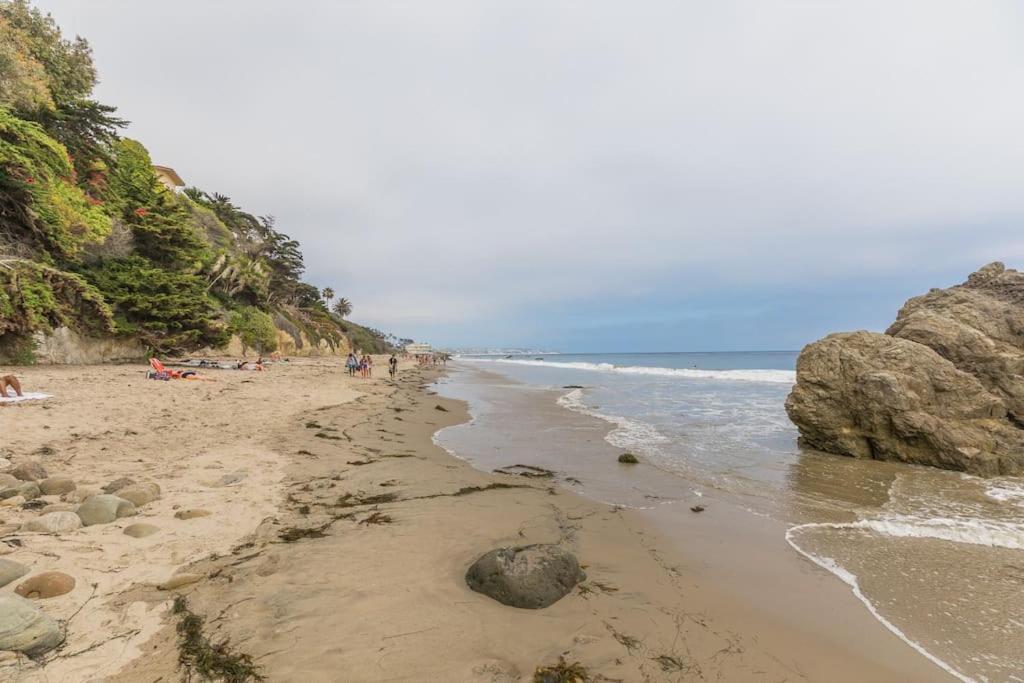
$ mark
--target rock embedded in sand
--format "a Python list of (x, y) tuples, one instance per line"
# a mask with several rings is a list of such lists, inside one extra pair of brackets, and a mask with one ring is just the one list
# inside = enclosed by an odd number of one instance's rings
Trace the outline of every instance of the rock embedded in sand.
[(0, 558), (0, 587), (4, 586), (21, 577), (29, 572), (29, 568), (22, 564), (8, 559)]
[(47, 472), (43, 465), (37, 461), (30, 460), (20, 463), (11, 470), (10, 474), (22, 481), (35, 481), (47, 478)]
[(89, 488), (78, 488), (62, 495), (61, 499), (70, 503), (81, 503), (89, 498), (100, 494), (99, 489)]
[(0, 594), (0, 650), (15, 651), (31, 656), (38, 656), (58, 646), (63, 640), (62, 632), (57, 623), (30, 601), (20, 596), (12, 594)]
[(21, 480), (18, 479), (12, 475), (3, 472), (0, 476), (0, 489), (5, 489), (9, 488), (14, 487), (21, 484)]
[(157, 533), (160, 529), (155, 525), (143, 523), (136, 523), (128, 526), (123, 530), (124, 534), (134, 538), (144, 538)]
[(466, 582), (472, 590), (486, 595), (505, 605), (521, 608), (534, 609), (544, 608), (556, 602), (570, 592), (575, 585), (586, 578), (575, 556), (558, 545), (550, 544), (536, 544), (526, 546), (495, 549), (481, 556), (468, 570), (465, 577)]
[(77, 513), (85, 526), (110, 523), (121, 517), (130, 516), (136, 513), (135, 506), (129, 501), (111, 494), (99, 494), (91, 497), (79, 506)]
[(140, 507), (158, 499), (161, 492), (159, 485), (152, 482), (143, 482), (129, 485), (117, 490), (116, 495), (133, 503), (136, 507)]
[(57, 535), (77, 530), (82, 527), (82, 520), (76, 513), (68, 511), (58, 511), (47, 513), (25, 522), (21, 527), (21, 531), (28, 532), (43, 533)]
[(21, 583), (16, 587), (15, 592), (22, 597), (30, 599), (46, 599), (63, 595), (74, 589), (76, 582), (72, 576), (61, 572), (52, 571), (42, 573), (32, 577)]
[(53, 512), (70, 512), (74, 513), (77, 507), (75, 504), (60, 502), (57, 502), (48, 504), (40, 510), (41, 515)]
[(0, 458), (0, 469), (6, 470), (12, 467), (13, 463), (9, 459), (5, 458)]
[(175, 513), (175, 517), (180, 520), (186, 520), (208, 516), (212, 514), (210, 511), (199, 509), (189, 509), (185, 510), (181, 510)]
[(136, 483), (133, 479), (126, 477), (122, 477), (112, 481), (103, 487), (102, 486), (102, 491), (109, 494), (117, 492), (121, 489)]
[(244, 472), (236, 472), (223, 475), (217, 481), (215, 485), (218, 486), (229, 486), (241, 482), (248, 475)]
[(638, 464), (639, 461), (635, 455), (631, 453), (622, 453), (618, 458), (618, 463), (629, 464)]
[(21, 486), (17, 487), (17, 494), (24, 498), (26, 500), (33, 500), (41, 496), (40, 488), (36, 482), (33, 481), (23, 482)]
[(193, 573), (180, 573), (173, 576), (163, 583), (158, 584), (158, 589), (163, 590), (171, 590), (200, 581), (205, 577), (201, 574)]
[(27, 501), (23, 496), (15, 495), (7, 498), (0, 500), (0, 506), (11, 507), (19, 507)]
[(71, 479), (67, 477), (53, 476), (45, 479), (39, 482), (39, 487), (43, 495), (60, 495), (75, 490), (76, 486), (75, 482)]

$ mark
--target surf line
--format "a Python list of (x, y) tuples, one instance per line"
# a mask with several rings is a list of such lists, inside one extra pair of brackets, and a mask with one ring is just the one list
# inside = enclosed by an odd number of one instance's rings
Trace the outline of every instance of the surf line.
[(842, 567), (832, 558), (818, 556), (803, 549), (793, 540), (793, 533), (814, 528), (837, 529), (853, 529), (860, 528), (857, 523), (809, 523), (789, 528), (785, 534), (786, 541), (796, 552), (832, 574), (851, 587), (853, 593), (868, 609), (875, 618), (900, 639), (934, 664), (964, 683), (979, 683), (974, 679), (968, 677), (925, 649), (922, 645), (911, 639), (898, 627), (883, 616), (861, 590), (856, 576)]

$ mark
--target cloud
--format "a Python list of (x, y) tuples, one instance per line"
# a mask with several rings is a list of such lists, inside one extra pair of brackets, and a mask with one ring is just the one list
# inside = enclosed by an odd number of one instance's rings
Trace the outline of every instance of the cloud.
[[(299, 3), (186, 0), (170, 4), (101, 0), (46, 0), (37, 4), (92, 42), (103, 81), (98, 93), (134, 122), (130, 132), (193, 184), (230, 195), (252, 211), (277, 215), (281, 227), (304, 243), (310, 279), (354, 300), (358, 319), (395, 332), (446, 343), (579, 343), (594, 325), (629, 308), (631, 323), (603, 340), (610, 349), (635, 344), (647, 325), (670, 341), (683, 306), (751, 319), (745, 301), (754, 293), (801, 298), (798, 310), (779, 308), (774, 331), (744, 341), (761, 348), (799, 341), (836, 317), (829, 296), (866, 277), (890, 288), (845, 301), (849, 328), (865, 324), (866, 302), (910, 293), (960, 277), (987, 260), (1020, 258), (1024, 148), (1018, 141), (1024, 105), (1020, 10), (1012, 3), (547, 2)], [(734, 344), (729, 325), (690, 340), (705, 349)]]

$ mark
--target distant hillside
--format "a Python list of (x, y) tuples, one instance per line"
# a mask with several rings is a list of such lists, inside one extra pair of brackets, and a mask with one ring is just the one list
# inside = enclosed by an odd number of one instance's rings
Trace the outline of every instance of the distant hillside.
[(351, 348), (380, 352), (388, 347), (382, 334), (342, 320), (352, 308), (347, 299), (339, 299), (340, 315), (327, 309), (334, 295), (302, 281), (304, 266), (300, 245), (279, 230), (272, 217), (247, 214), (223, 195), (192, 188), (177, 192), (174, 170), (155, 168), (144, 145), (118, 135), (127, 123), (116, 116), (116, 110), (91, 98), (97, 77), (87, 41), (65, 39), (54, 21), (22, 0), (0, 0), (0, 209), (0, 361), (32, 362), (57, 334), (87, 340), (117, 340), (123, 349), (169, 354), (240, 347), (265, 353), (281, 348), (284, 353), (343, 352)]

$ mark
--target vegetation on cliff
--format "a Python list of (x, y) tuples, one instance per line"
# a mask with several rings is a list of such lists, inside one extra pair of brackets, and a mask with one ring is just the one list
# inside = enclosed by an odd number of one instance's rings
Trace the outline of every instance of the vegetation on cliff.
[(0, 355), (24, 357), (33, 333), (64, 325), (87, 335), (120, 335), (137, 339), (156, 352), (173, 353), (223, 345), (234, 332), (251, 348), (268, 353), (277, 347), (276, 327), (292, 334), (297, 344), (326, 342), (335, 348), (353, 336), (352, 345), (370, 351), (386, 350), (382, 335), (342, 320), (352, 309), (347, 299), (339, 299), (341, 315), (328, 310), (335, 293), (303, 282), (304, 263), (299, 243), (278, 230), (273, 218), (247, 214), (226, 196), (191, 188), (178, 194), (161, 184), (145, 146), (118, 134), (127, 123), (116, 117), (114, 108), (91, 99), (97, 77), (88, 43), (83, 38), (65, 39), (53, 19), (31, 7), (27, 0), (0, 0)]

